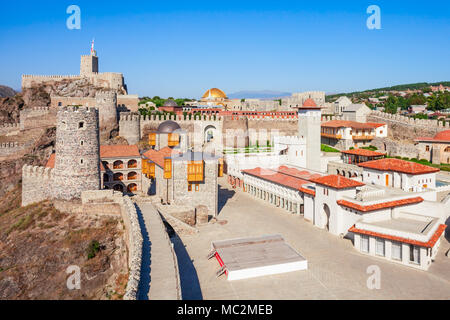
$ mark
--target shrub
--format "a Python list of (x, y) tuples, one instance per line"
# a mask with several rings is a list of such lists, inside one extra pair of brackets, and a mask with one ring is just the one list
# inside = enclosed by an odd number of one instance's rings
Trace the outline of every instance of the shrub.
[(87, 251), (87, 254), (88, 260), (94, 258), (96, 255), (100, 250), (100, 243), (96, 240), (92, 240), (89, 244)]

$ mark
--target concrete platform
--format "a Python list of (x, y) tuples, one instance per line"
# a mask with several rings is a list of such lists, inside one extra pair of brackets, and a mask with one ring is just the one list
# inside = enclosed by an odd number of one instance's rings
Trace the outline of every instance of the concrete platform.
[(307, 260), (299, 254), (290, 246), (285, 241), (281, 235), (268, 235), (268, 236), (245, 238), (217, 241), (212, 243), (212, 247), (215, 253), (215, 257), (219, 262), (220, 266), (224, 268), (228, 280), (239, 280), (304, 270), (307, 270)]

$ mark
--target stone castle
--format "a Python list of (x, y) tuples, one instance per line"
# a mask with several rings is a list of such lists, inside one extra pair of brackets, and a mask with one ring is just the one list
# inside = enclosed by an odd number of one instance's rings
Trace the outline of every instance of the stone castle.
[(25, 89), (30, 88), (51, 82), (60, 82), (68, 80), (72, 81), (76, 80), (87, 79), (89, 83), (96, 87), (107, 89), (115, 90), (120, 93), (127, 94), (127, 90), (123, 75), (122, 73), (107, 72), (103, 73), (99, 73), (99, 60), (95, 50), (91, 50), (91, 55), (81, 55), (80, 74), (78, 75), (22, 75), (22, 90)]

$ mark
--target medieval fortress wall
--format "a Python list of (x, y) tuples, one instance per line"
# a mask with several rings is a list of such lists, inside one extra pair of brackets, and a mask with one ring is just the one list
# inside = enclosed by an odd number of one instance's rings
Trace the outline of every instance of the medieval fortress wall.
[(203, 144), (207, 132), (211, 130), (214, 132), (214, 141), (223, 141), (224, 146), (232, 147), (237, 144), (243, 144), (236, 141), (241, 140), (245, 145), (258, 143), (261, 145), (266, 145), (267, 141), (271, 142), (274, 136), (291, 136), (296, 134), (298, 129), (298, 120), (297, 116), (291, 115), (269, 116), (217, 116), (205, 115), (201, 116), (167, 115), (141, 115), (134, 113), (120, 113), (119, 129), (120, 127), (119, 135), (125, 138), (131, 144), (136, 143), (151, 131), (155, 131), (162, 122), (169, 120), (177, 122), (184, 131), (188, 132), (189, 145), (193, 146), (196, 143)]
[(57, 117), (56, 148), (55, 161), (54, 169), (39, 167), (32, 167), (24, 166), (22, 174), (22, 186), (23, 190), (22, 195), (22, 206), (48, 199), (70, 200), (76, 198), (80, 198), (82, 192), (88, 190), (100, 190), (100, 170), (98, 112), (95, 108), (77, 107), (64, 107), (59, 110)]

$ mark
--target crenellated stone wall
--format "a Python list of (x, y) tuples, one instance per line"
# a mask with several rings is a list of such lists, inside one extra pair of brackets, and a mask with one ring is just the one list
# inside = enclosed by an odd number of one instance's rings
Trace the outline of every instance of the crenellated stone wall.
[(20, 130), (20, 124), (18, 123), (5, 123), (0, 125), (0, 135), (5, 135), (17, 132), (17, 134)]
[(32, 166), (25, 165), (22, 170), (22, 206), (26, 206), (31, 204), (40, 202), (46, 200), (50, 198), (50, 188), (52, 183), (53, 169), (49, 168), (40, 167)]
[(388, 133), (390, 138), (394, 140), (401, 140), (413, 142), (418, 137), (434, 137), (438, 132), (450, 129), (450, 122), (448, 121), (419, 119), (416, 119), (400, 115), (390, 114), (378, 111), (372, 111), (372, 113), (367, 116), (367, 121), (370, 122), (386, 123), (389, 129)]
[(1, 143), (0, 146), (0, 157), (6, 157), (16, 153), (18, 153), (26, 149), (27, 148), (27, 144), (16, 142), (7, 142), (5, 143)]

